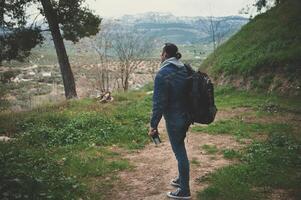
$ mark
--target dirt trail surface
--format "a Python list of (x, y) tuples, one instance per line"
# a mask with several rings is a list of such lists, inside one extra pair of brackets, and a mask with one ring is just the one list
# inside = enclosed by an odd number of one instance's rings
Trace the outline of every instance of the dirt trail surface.
[[(124, 157), (135, 167), (133, 169), (121, 172), (119, 175), (120, 180), (118, 184), (112, 188), (111, 199), (147, 200), (160, 200), (168, 199), (165, 194), (176, 189), (170, 185), (170, 180), (177, 175), (177, 164), (169, 142), (167, 137), (163, 120), (162, 120), (159, 128), (161, 133), (162, 143), (156, 147), (154, 144), (149, 144), (142, 150), (129, 153), (124, 153)], [(214, 171), (219, 168), (233, 163), (233, 161), (226, 160), (221, 153), (211, 154), (207, 154), (201, 147), (206, 144), (209, 145), (215, 145), (219, 151), (220, 150), (228, 148), (233, 149), (240, 149), (243, 145), (238, 143), (232, 136), (224, 135), (210, 135), (203, 133), (201, 134), (188, 132), (188, 142), (185, 138), (186, 147), (190, 162), (190, 185), (193, 199), (196, 199), (197, 195), (197, 191), (204, 189), (207, 185), (199, 180), (207, 174)]]

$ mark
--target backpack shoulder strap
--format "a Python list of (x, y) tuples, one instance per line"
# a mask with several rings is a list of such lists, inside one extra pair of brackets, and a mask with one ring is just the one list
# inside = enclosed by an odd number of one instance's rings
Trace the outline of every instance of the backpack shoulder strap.
[(185, 67), (187, 71), (189, 76), (193, 75), (195, 72), (193, 68), (192, 68), (190, 64), (184, 64)]

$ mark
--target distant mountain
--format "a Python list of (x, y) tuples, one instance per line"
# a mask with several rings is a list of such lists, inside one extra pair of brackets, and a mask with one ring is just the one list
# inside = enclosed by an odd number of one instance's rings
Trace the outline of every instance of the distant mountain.
[[(138, 31), (142, 31), (146, 37), (152, 38), (157, 43), (157, 47), (161, 47), (162, 44), (166, 42), (172, 42), (178, 45), (183, 45), (208, 44), (212, 42), (211, 38), (205, 30), (205, 26), (209, 24), (211, 19), (215, 22), (219, 22), (219, 33), (226, 33), (224, 36), (224, 41), (240, 29), (243, 25), (247, 23), (249, 19), (238, 16), (214, 17), (213, 18), (207, 17), (180, 17), (167, 13), (148, 12), (148, 13), (133, 15), (125, 15), (119, 18), (105, 18), (101, 25), (105, 26), (106, 23), (110, 24), (112, 22), (126, 27), (130, 27)], [(37, 49), (37, 53), (43, 50), (44, 54), (55, 53), (51, 36), (49, 32), (43, 32), (43, 34), (46, 39), (42, 47)], [(78, 53), (82, 46), (90, 46), (91, 44), (84, 39), (80, 41), (81, 45), (76, 45), (69, 41), (65, 41), (65, 44), (68, 51), (68, 55), (70, 56)]]
[(135, 15), (126, 15), (116, 20), (121, 24), (131, 26), (138, 31), (142, 31), (146, 32), (146, 36), (154, 38), (163, 42), (173, 42), (179, 44), (191, 44), (198, 43), (211, 42), (210, 35), (205, 31), (203, 31), (207, 28), (203, 26), (208, 26), (211, 20), (219, 24), (219, 33), (227, 32), (225, 36), (228, 37), (237, 31), (245, 24), (249, 21), (247, 20), (249, 19), (238, 16), (214, 17), (181, 17), (175, 16), (169, 13), (148, 12), (148, 13), (139, 14)]

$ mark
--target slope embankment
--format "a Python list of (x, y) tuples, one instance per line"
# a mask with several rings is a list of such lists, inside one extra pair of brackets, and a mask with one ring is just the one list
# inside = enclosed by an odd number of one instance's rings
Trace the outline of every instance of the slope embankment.
[(230, 83), (235, 86), (250, 89), (262, 89), (270, 91), (275, 91), (286, 94), (301, 95), (301, 88), (300, 90), (301, 65), (301, 1), (297, 0), (287, 0), (266, 12), (257, 16), (247, 24), (236, 34), (220, 47), (204, 61), (201, 67), (207, 69), (219, 84), (223, 84)]

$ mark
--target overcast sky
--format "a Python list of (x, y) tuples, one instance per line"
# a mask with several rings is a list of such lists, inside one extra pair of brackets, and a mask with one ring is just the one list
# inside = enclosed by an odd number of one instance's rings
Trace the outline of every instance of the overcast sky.
[(238, 15), (239, 10), (240, 10), (248, 4), (252, 3), (256, 0), (86, 0), (87, 5), (88, 3), (89, 8), (96, 11), (94, 12), (102, 17), (116, 17), (121, 16), (127, 14), (134, 14), (148, 12), (169, 12), (177, 16), (206, 16), (210, 15), (219, 16)]

